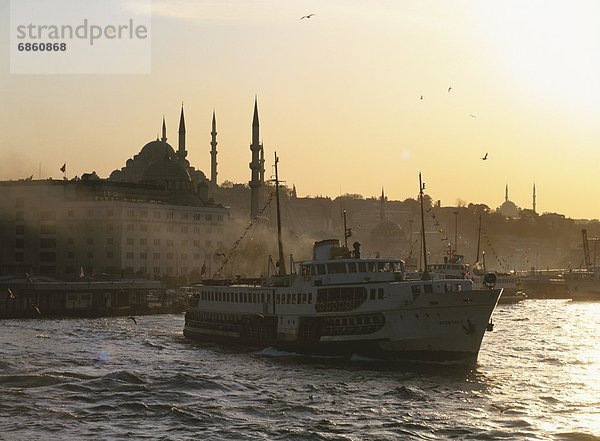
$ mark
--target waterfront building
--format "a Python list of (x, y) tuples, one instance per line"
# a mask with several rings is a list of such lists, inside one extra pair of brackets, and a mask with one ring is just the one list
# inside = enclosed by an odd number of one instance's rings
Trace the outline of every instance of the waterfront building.
[(150, 142), (121, 169), (113, 171), (109, 179), (101, 179), (93, 172), (68, 180), (36, 180), (30, 179), (0, 182), (0, 239), (4, 245), (0, 251), (0, 275), (22, 273), (60, 277), (75, 275), (159, 278), (165, 276), (180, 277), (192, 274), (201, 275), (211, 264), (216, 249), (224, 246), (229, 210), (208, 196), (209, 184), (203, 172), (192, 167), (186, 158), (184, 114), (182, 107), (179, 137), (179, 148), (177, 152), (168, 144), (164, 119), (162, 139)]

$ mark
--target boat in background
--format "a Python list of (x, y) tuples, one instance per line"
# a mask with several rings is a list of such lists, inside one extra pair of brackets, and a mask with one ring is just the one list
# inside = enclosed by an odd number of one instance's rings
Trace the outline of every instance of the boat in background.
[(529, 299), (566, 299), (570, 298), (565, 281), (563, 270), (535, 270), (533, 267), (530, 272), (519, 275), (520, 285), (527, 294)]
[[(475, 289), (485, 289), (490, 287), (489, 275), (493, 273), (494, 277), (493, 286), (503, 290), (502, 294), (498, 302), (500, 304), (506, 304), (517, 303), (527, 299), (527, 295), (523, 291), (519, 289), (519, 279), (513, 273), (486, 272), (477, 266), (473, 268), (468, 264), (464, 262), (464, 256), (460, 255), (454, 255), (449, 257), (445, 257), (443, 263), (430, 264), (427, 268), (429, 273), (433, 279), (468, 279), (472, 281)], [(419, 278), (421, 273), (413, 273), (412, 278)], [(488, 281), (485, 280), (488, 276)]]
[(569, 295), (574, 300), (600, 300), (600, 265), (587, 267), (587, 270), (583, 270), (579, 271), (575, 270), (565, 274), (565, 280)]
[[(572, 270), (564, 275), (567, 287), (570, 297), (574, 300), (600, 300), (600, 265), (591, 262), (589, 248), (589, 243), (586, 229), (582, 229), (583, 248), (586, 267), (584, 270)], [(596, 245), (599, 240), (595, 237), (594, 241)]]

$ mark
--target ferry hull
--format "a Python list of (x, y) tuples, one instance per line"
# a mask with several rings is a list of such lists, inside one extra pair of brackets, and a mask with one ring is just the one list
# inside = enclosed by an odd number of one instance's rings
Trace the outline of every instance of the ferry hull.
[(311, 330), (315, 332), (299, 332), (296, 339), (285, 340), (277, 337), (277, 317), (246, 317), (235, 326), (225, 324), (206, 326), (187, 318), (183, 334), (188, 338), (201, 341), (232, 344), (259, 349), (270, 347), (287, 352), (320, 356), (337, 356), (348, 357), (354, 355), (373, 359), (416, 361), (476, 361), (486, 329), (500, 293), (496, 290), (483, 292), (477, 295), (470, 294), (468, 306), (447, 304), (442, 303), (436, 306), (405, 308), (381, 312), (384, 319), (380, 328), (368, 334), (350, 335), (327, 333), (326, 322), (332, 317), (325, 314), (314, 317), (306, 317), (306, 326), (302, 329)]
[(239, 336), (216, 335), (196, 330), (184, 329), (184, 336), (189, 339), (204, 342), (219, 343), (247, 348), (252, 347), (258, 350), (270, 347), (286, 352), (312, 356), (333, 357), (347, 357), (356, 356), (371, 359), (402, 361), (416, 361), (435, 362), (454, 361), (473, 362), (477, 359), (478, 351), (419, 350), (404, 350), (400, 347), (394, 348), (394, 344), (387, 340), (376, 339), (372, 340), (336, 342), (322, 342), (308, 343), (272, 341), (268, 342), (257, 340), (253, 341), (241, 340)]

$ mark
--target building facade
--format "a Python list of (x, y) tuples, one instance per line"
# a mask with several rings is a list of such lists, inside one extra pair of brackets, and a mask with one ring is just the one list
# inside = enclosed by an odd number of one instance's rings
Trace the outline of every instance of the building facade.
[(186, 276), (193, 273), (201, 274), (203, 266), (210, 264), (215, 248), (222, 247), (228, 216), (228, 209), (191, 191), (175, 190), (156, 182), (136, 183), (115, 182), (96, 178), (66, 181), (48, 180), (0, 181), (0, 239), (4, 245), (0, 251), (0, 274), (27, 273), (31, 275), (63, 276), (100, 275), (126, 277), (135, 276), (153, 278), (165, 276)]

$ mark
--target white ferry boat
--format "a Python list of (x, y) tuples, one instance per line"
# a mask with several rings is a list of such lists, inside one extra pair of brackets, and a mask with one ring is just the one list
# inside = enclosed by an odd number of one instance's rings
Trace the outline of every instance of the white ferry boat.
[[(360, 243), (356, 242), (352, 253), (336, 239), (316, 242), (313, 249), (313, 259), (299, 263), (299, 270), (285, 275), (278, 193), (279, 187), (277, 165), (279, 159), (275, 156), (275, 184), (279, 253), (279, 275), (262, 279), (206, 281), (200, 288), (200, 293), (192, 298), (185, 317), (184, 335), (192, 339), (238, 343), (246, 345), (269, 347), (292, 352), (330, 356), (355, 354), (375, 358), (421, 360), (476, 360), (486, 329), (491, 329), (490, 317), (503, 290), (491, 288), (476, 290), (468, 279), (431, 280), (425, 272), (421, 280), (406, 280), (403, 260), (360, 257)], [(423, 186), (420, 181), (421, 218), (423, 231)], [(423, 252), (426, 266), (426, 244), (423, 240)], [(344, 238), (349, 237), (344, 218)]]
[(492, 313), (501, 294), (501, 289), (473, 289), (472, 282), (466, 279), (440, 280), (405, 280), (402, 260), (379, 258), (360, 258), (358, 247), (352, 255), (346, 247), (340, 247), (337, 239), (315, 242), (312, 260), (299, 263), (299, 271), (295, 274), (258, 280), (224, 280), (204, 284), (186, 312), (184, 335), (192, 339), (240, 343), (300, 353), (327, 355), (357, 355), (384, 359), (447, 360), (476, 359)]

